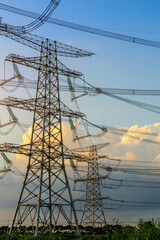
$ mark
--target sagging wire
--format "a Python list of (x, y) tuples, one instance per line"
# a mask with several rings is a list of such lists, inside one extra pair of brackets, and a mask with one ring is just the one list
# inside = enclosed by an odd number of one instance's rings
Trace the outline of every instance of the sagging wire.
[(0, 135), (1, 135), (5, 136), (9, 134), (15, 129), (16, 125), (16, 123), (14, 123), (11, 127), (10, 129), (5, 132), (0, 131)]
[[(88, 124), (92, 126), (102, 130), (102, 132), (114, 134), (124, 136), (124, 131), (123, 129), (121, 133), (121, 129), (118, 128), (117, 131), (113, 130), (110, 130), (108, 126), (108, 128), (104, 126), (101, 126), (91, 122), (91, 121), (88, 120), (83, 118), (84, 121), (87, 121)], [(160, 144), (160, 142), (158, 141), (153, 140), (149, 139), (147, 139), (139, 137), (132, 136), (127, 134), (126, 136), (132, 139), (138, 140), (141, 141), (148, 142), (146, 143)], [(160, 133), (155, 133), (151, 134), (153, 133), (144, 132), (140, 132), (138, 133), (138, 131), (130, 131), (130, 129), (128, 133), (143, 134), (145, 135), (158, 136), (159, 134)], [(112, 128), (111, 126), (111, 129), (115, 129), (117, 128)]]
[[(66, 27), (77, 30), (83, 31), (85, 32), (94, 34), (105, 37), (116, 39), (137, 44), (154, 47), (160, 48), (160, 42), (158, 42), (150, 40), (143, 39), (131, 36), (123, 35), (124, 34), (115, 33), (95, 28), (82, 25), (69, 22), (62, 20), (57, 19), (48, 17), (46, 20), (47, 22), (61, 26)], [(40, 18), (41, 15), (36, 13), (31, 12), (14, 7), (13, 7), (0, 3), (0, 8), (7, 11), (25, 16), (36, 19)]]
[[(56, 8), (60, 2), (62, 0), (51, 0), (47, 7), (43, 12), (42, 14), (37, 17), (34, 21), (24, 26), (15, 26), (7, 24), (7, 28), (8, 28), (13, 31), (15, 31), (19, 33), (26, 34), (24, 33), (28, 33), (38, 28), (46, 22)], [(3, 7), (6, 5), (2, 4), (1, 3), (1, 8), (3, 5)]]

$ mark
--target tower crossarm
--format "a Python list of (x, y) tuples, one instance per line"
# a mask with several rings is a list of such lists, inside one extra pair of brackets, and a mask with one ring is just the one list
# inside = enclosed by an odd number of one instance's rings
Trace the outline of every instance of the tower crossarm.
[(8, 126), (12, 124), (17, 123), (17, 120), (12, 120), (14, 121), (10, 121), (6, 123), (2, 124), (0, 124), (0, 128), (2, 128)]
[(25, 110), (33, 111), (34, 109), (35, 101), (34, 97), (33, 99), (26, 99), (24, 100), (19, 98), (13, 97), (8, 97), (6, 98), (5, 98), (1, 100), (0, 101), (0, 105), (3, 105), (17, 108)]
[[(90, 157), (87, 156), (89, 155), (84, 155), (72, 152), (73, 153), (65, 153), (64, 155), (65, 159), (70, 159), (74, 160), (78, 162), (85, 163), (90, 164), (88, 163), (92, 163), (92, 161)], [(107, 167), (102, 165), (99, 165), (101, 168), (106, 170), (107, 171)], [(97, 156), (97, 160), (100, 158), (102, 157), (100, 156), (101, 157)], [(108, 168), (111, 172), (111, 168)]]
[[(99, 201), (100, 199), (100, 201), (110, 199), (110, 197), (104, 196), (100, 196), (102, 197), (94, 198), (94, 201), (97, 200)], [(85, 201), (87, 199), (83, 198), (76, 198), (78, 199), (74, 199), (74, 201)]]
[[(11, 169), (7, 168), (7, 169), (0, 170), (0, 173), (4, 173), (11, 172)], [(1, 178), (0, 177), (0, 179), (1, 179)]]
[[(4, 143), (5, 144), (0, 144), (0, 152), (5, 152), (18, 154), (27, 156), (28, 157), (32, 156), (32, 158), (34, 158), (37, 162), (39, 156), (42, 151), (42, 150), (39, 146), (39, 148), (34, 147), (34, 145), (32, 145), (32, 151), (30, 150), (31, 144), (20, 144)], [(55, 159), (59, 157), (59, 154), (56, 154), (55, 157)], [(47, 153), (44, 154), (47, 155)]]
[(81, 162), (87, 162), (88, 164), (89, 158), (88, 157), (84, 155), (76, 154), (72, 153), (74, 154), (64, 153), (64, 158), (66, 159), (70, 159)]
[[(2, 143), (4, 144), (0, 144), (0, 152), (5, 152), (18, 154), (25, 155), (29, 157), (29, 156), (34, 155), (34, 157), (38, 156), (42, 151), (43, 150), (39, 147), (40, 148), (35, 148), (33, 144), (32, 147), (32, 151), (30, 151), (31, 144), (18, 144), (6, 143)], [(55, 154), (54, 159), (55, 157), (55, 159), (59, 157), (59, 154)], [(47, 155), (47, 153), (44, 154)]]
[[(14, 54), (10, 54), (10, 55), (6, 57), (5, 61), (9, 61), (15, 63), (30, 67), (34, 69), (39, 71), (40, 68), (41, 70), (41, 72), (45, 74), (46, 66), (42, 63), (44, 62), (42, 58), (40, 60), (40, 57), (26, 57)], [(55, 72), (55, 69), (58, 68), (58, 73), (61, 75), (73, 77), (76, 78), (74, 77), (82, 76), (83, 74), (79, 72), (72, 70), (71, 70), (68, 68), (63, 64), (59, 61), (57, 59), (58, 65), (55, 63), (55, 59), (53, 57), (52, 62), (52, 66), (50, 66), (50, 70), (51, 72)]]
[[(0, 105), (3, 105), (17, 108), (30, 111), (34, 111), (35, 110), (35, 99), (23, 99), (12, 97), (8, 97), (1, 100), (0, 101)], [(85, 116), (84, 114), (80, 112), (74, 111), (69, 108), (63, 103), (61, 101), (61, 113), (63, 117), (68, 117), (81, 118)], [(38, 98), (40, 99), (36, 99), (36, 101), (38, 101), (37, 107), (36, 109), (36, 113), (41, 113), (43, 101), (43, 98)], [(58, 109), (52, 109), (48, 114), (54, 115), (59, 114), (59, 113)]]
[(7, 152), (12, 153), (21, 154), (29, 156), (30, 152), (30, 144), (22, 145), (15, 144), (9, 143), (3, 143), (5, 144), (0, 144), (0, 152)]
[(61, 108), (61, 112), (62, 116), (67, 117), (82, 118), (86, 117), (85, 116), (85, 114), (81, 112), (75, 111), (72, 110), (63, 103), (60, 101)]
[[(30, 33), (22, 34), (22, 33), (6, 24), (1, 23), (0, 26), (0, 35), (7, 37), (13, 40), (29, 47), (40, 52), (43, 47), (41, 43), (46, 41), (46, 38), (41, 37)], [(59, 56), (72, 57), (76, 58), (89, 56), (93, 55), (93, 53), (77, 48), (73, 47), (69, 45), (58, 42), (57, 41), (56, 47), (57, 55)], [(53, 56), (55, 52), (55, 44), (53, 40), (48, 39), (49, 43), (51, 46), (51, 51), (53, 52)]]
[(95, 180), (101, 180), (109, 178), (108, 177), (108, 175), (104, 176), (100, 176), (96, 178), (95, 177), (87, 178), (78, 178), (74, 180), (76, 184), (78, 182), (83, 182)]
[(95, 145), (88, 146), (86, 147), (76, 148), (71, 150), (74, 152), (89, 152), (92, 150), (90, 149), (96, 147), (97, 151), (98, 150), (108, 145), (110, 143), (107, 143), (109, 142)]

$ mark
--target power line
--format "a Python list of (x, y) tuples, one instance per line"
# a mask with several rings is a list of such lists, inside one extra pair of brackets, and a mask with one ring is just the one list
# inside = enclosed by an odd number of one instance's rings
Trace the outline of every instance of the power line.
[[(130, 36), (125, 35), (107, 31), (98, 29), (97, 28), (89, 27), (78, 24), (73, 23), (66, 21), (61, 20), (53, 18), (48, 18), (46, 22), (47, 22), (61, 26), (77, 30), (98, 35), (105, 37), (111, 38), (124, 41), (138, 44), (143, 45), (159, 48), (160, 48), (160, 42), (156, 41), (148, 40)], [(0, 3), (0, 9), (21, 15), (32, 18), (36, 19), (40, 17), (40, 15), (35, 13), (24, 10), (14, 7), (13, 7)]]
[(18, 26), (8, 25), (7, 23), (7, 27), (8, 27), (13, 30), (16, 31), (22, 32), (23, 33), (27, 33), (32, 31), (38, 28), (42, 25), (44, 24), (54, 11), (58, 5), (61, 0), (51, 0), (46, 9), (44, 10), (42, 14), (35, 18), (35, 19), (37, 19), (32, 22), (24, 26)]
[[(74, 86), (74, 91), (77, 92), (85, 92), (89, 94), (105, 94), (105, 92), (110, 93), (108, 94), (126, 95), (130, 95), (135, 96), (133, 95), (144, 96), (160, 96), (160, 90), (152, 89), (146, 90), (148, 89), (128, 89), (110, 88), (104, 88), (102, 87), (100, 88), (102, 91), (97, 92), (96, 89), (89, 87), (84, 86), (77, 84), (75, 85)], [(36, 81), (28, 79), (27, 80), (25, 83), (28, 88), (32, 88), (35, 89), (36, 87)], [(60, 85), (60, 90), (68, 92), (69, 91), (69, 87), (66, 85)], [(10, 87), (12, 86), (16, 86), (14, 85), (17, 84), (17, 81), (13, 80), (12, 81), (7, 83), (6, 85)], [(0, 79), (0, 85), (4, 83), (4, 80)], [(19, 86), (20, 85), (19, 87), (24, 87), (20, 82)], [(26, 79), (24, 76), (22, 77)], [(62, 81), (61, 78), (60, 80)], [(64, 82), (66, 82), (65, 80)]]
[[(156, 95), (156, 96), (160, 94), (160, 90), (144, 90), (124, 89), (109, 89), (109, 91), (104, 90), (104, 88), (99, 88), (99, 90), (95, 87), (94, 86), (86, 88), (86, 87), (81, 86), (77, 85), (74, 90), (78, 89), (78, 91), (86, 91), (97, 94), (103, 94), (116, 99), (132, 105), (148, 111), (154, 112), (155, 113), (160, 114), (160, 107), (150, 104), (134, 100), (130, 99), (115, 95), (115, 93), (118, 94), (128, 94), (129, 92), (129, 95)], [(30, 82), (26, 83), (26, 87), (29, 88), (35, 88), (35, 82), (30, 80)], [(69, 91), (69, 90), (68, 86), (62, 85), (60, 86), (60, 90), (65, 91)], [(10, 82), (8, 86), (14, 86)], [(22, 85), (20, 84), (16, 87), (22, 87)], [(90, 84), (89, 83), (85, 81), (86, 84)], [(0, 82), (4, 83), (3, 82), (1, 79)], [(7, 91), (6, 88), (5, 91)], [(80, 79), (82, 80), (81, 77)], [(112, 93), (115, 92), (114, 94)], [(87, 91), (85, 90), (87, 89)], [(11, 91), (13, 91), (12, 89)]]

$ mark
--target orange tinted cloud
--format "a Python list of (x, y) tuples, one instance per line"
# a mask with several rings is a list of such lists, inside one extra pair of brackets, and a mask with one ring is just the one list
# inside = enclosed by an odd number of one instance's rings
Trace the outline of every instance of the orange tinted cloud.
[[(145, 138), (146, 138), (159, 141), (160, 143), (160, 135), (152, 137), (143, 135), (144, 136), (137, 134), (133, 134), (133, 132), (146, 132), (150, 133), (155, 132), (160, 132), (160, 124), (159, 122), (152, 125), (145, 125), (141, 127), (137, 125), (132, 126), (129, 128), (124, 128), (129, 132), (124, 134), (124, 135), (120, 137), (112, 134), (107, 133), (101, 137), (92, 139), (94, 142), (91, 143), (88, 138), (81, 140), (82, 146), (87, 146), (93, 144), (107, 142), (111, 143), (103, 149), (102, 148), (99, 152), (102, 154), (106, 154), (110, 157), (116, 158), (121, 158), (128, 161), (139, 160), (155, 161), (156, 157), (158, 158), (160, 151), (159, 145), (152, 144), (141, 141)], [(62, 123), (63, 142), (69, 149), (73, 149), (79, 147), (78, 143), (77, 142), (73, 142), (73, 133), (70, 128), (69, 124), (65, 123)], [(29, 143), (29, 139), (31, 135), (32, 129), (31, 125), (29, 129), (23, 136), (23, 144)], [(85, 133), (84, 129), (83, 129), (79, 127), (79, 135), (83, 136)], [(139, 140), (135, 139), (131, 139), (129, 136), (133, 136), (140, 137), (140, 139)], [(23, 157), (21, 156), (17, 156), (17, 159), (22, 159)], [(26, 161), (26, 157), (24, 157), (25, 161)]]
[(136, 154), (132, 152), (126, 152), (124, 156), (120, 157), (125, 160), (132, 161), (136, 159)]

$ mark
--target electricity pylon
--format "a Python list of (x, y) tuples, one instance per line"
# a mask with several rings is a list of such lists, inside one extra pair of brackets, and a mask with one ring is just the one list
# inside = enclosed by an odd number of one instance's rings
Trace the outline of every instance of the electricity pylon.
[(31, 221), (33, 232), (36, 236), (40, 233), (39, 226), (42, 226), (41, 231), (42, 232), (49, 226), (50, 234), (52, 232), (53, 223), (55, 225), (64, 219), (72, 228), (76, 227), (79, 235), (80, 233), (76, 214), (72, 198), (64, 163), (65, 153), (68, 155), (68, 149), (63, 145), (61, 118), (61, 115), (69, 117), (79, 117), (83, 115), (74, 112), (60, 101), (59, 88), (59, 74), (67, 76), (79, 76), (79, 73), (72, 71), (67, 68), (57, 60), (57, 56), (76, 57), (92, 56), (92, 53), (64, 44), (56, 42), (28, 33), (23, 34), (23, 32), (7, 24), (3, 24), (0, 21), (0, 35), (7, 37), (29, 47), (41, 52), (40, 58), (26, 59), (26, 63), (39, 71), (37, 86), (36, 98), (34, 99), (26, 100), (14, 98), (7, 98), (2, 100), (0, 104), (27, 110), (34, 112), (31, 140), (30, 144), (23, 146), (15, 146), (12, 144), (2, 144), (0, 147), (0, 152), (17, 152), (29, 156), (29, 161), (26, 174), (15, 212), (15, 213), (10, 233), (14, 232), (20, 226), (27, 220)]
[[(57, 50), (56, 41), (54, 48), (55, 50), (53, 55), (53, 41), (52, 45), (47, 41), (42, 43), (40, 58), (30, 58), (22, 59), (21, 62), (23, 64), (25, 60), (25, 65), (33, 67), (39, 71), (37, 86), (36, 98), (27, 103), (28, 102), (19, 101), (17, 105), (16, 97), (13, 101), (9, 99), (2, 101), (2, 105), (18, 106), (23, 109), (34, 111), (33, 123), (32, 128), (31, 141), (27, 148), (22, 149), (21, 153), (29, 156), (29, 161), (26, 174), (15, 212), (10, 233), (14, 232), (21, 225), (27, 220), (31, 222), (34, 233), (36, 237), (40, 232), (38, 227), (41, 226), (41, 233), (49, 226), (50, 233), (52, 233), (53, 226), (64, 219), (72, 228), (73, 230), (77, 229), (78, 234), (80, 235), (80, 231), (69, 184), (64, 162), (66, 151), (68, 155), (68, 150), (63, 143), (62, 132), (61, 115), (69, 117), (73, 116), (78, 117), (82, 116), (81, 114), (70, 110), (69, 108), (60, 101), (59, 86), (59, 74), (77, 77), (80, 73), (72, 71), (67, 68), (57, 60)], [(10, 151), (14, 152), (14, 146), (10, 146), (10, 148), (1, 145), (1, 151)], [(14, 101), (15, 105), (11, 105)], [(34, 103), (34, 110), (33, 107), (33, 101)]]
[(98, 225), (105, 225), (106, 223), (105, 215), (104, 213), (101, 193), (100, 186), (100, 178), (98, 166), (97, 151), (96, 146), (92, 145), (90, 148), (89, 154), (89, 158), (90, 160), (88, 164), (87, 179), (86, 188), (85, 203), (83, 213), (82, 212), (81, 224), (90, 225), (94, 227)]
[(80, 201), (84, 201), (84, 207), (81, 219), (81, 224), (84, 225), (92, 225), (93, 227), (105, 225), (106, 221), (103, 206), (103, 199), (105, 199), (106, 198), (102, 196), (100, 186), (100, 180), (104, 178), (99, 174), (99, 164), (98, 160), (99, 158), (97, 150), (106, 146), (109, 143), (105, 143), (103, 144), (91, 145), (91, 146), (74, 149), (75, 152), (88, 152), (88, 164), (87, 177), (85, 178), (77, 179), (76, 182), (86, 182), (85, 198), (79, 199), (76, 200)]
[[(62, 105), (60, 101), (59, 90), (58, 71), (58, 64), (57, 60), (56, 47), (55, 48), (55, 56), (51, 55), (50, 46), (47, 42), (42, 44), (47, 47), (42, 48), (40, 59), (36, 98), (35, 104), (31, 138), (30, 147), (30, 156), (26, 174), (16, 209), (10, 233), (14, 230), (14, 226), (20, 225), (29, 217), (33, 227), (36, 222), (36, 228), (35, 235), (37, 236), (39, 232), (39, 225), (43, 226), (42, 231), (49, 225), (51, 233), (52, 231), (52, 224), (56, 225), (59, 220), (60, 215), (73, 227), (75, 225), (80, 236), (77, 218), (72, 198), (64, 163), (64, 155), (65, 148), (63, 145), (61, 118), (61, 111)], [(34, 152), (35, 148), (40, 153), (35, 156)], [(54, 71), (51, 70), (54, 65)], [(41, 105), (38, 100), (41, 99)], [(69, 218), (71, 214), (72, 218)]]

